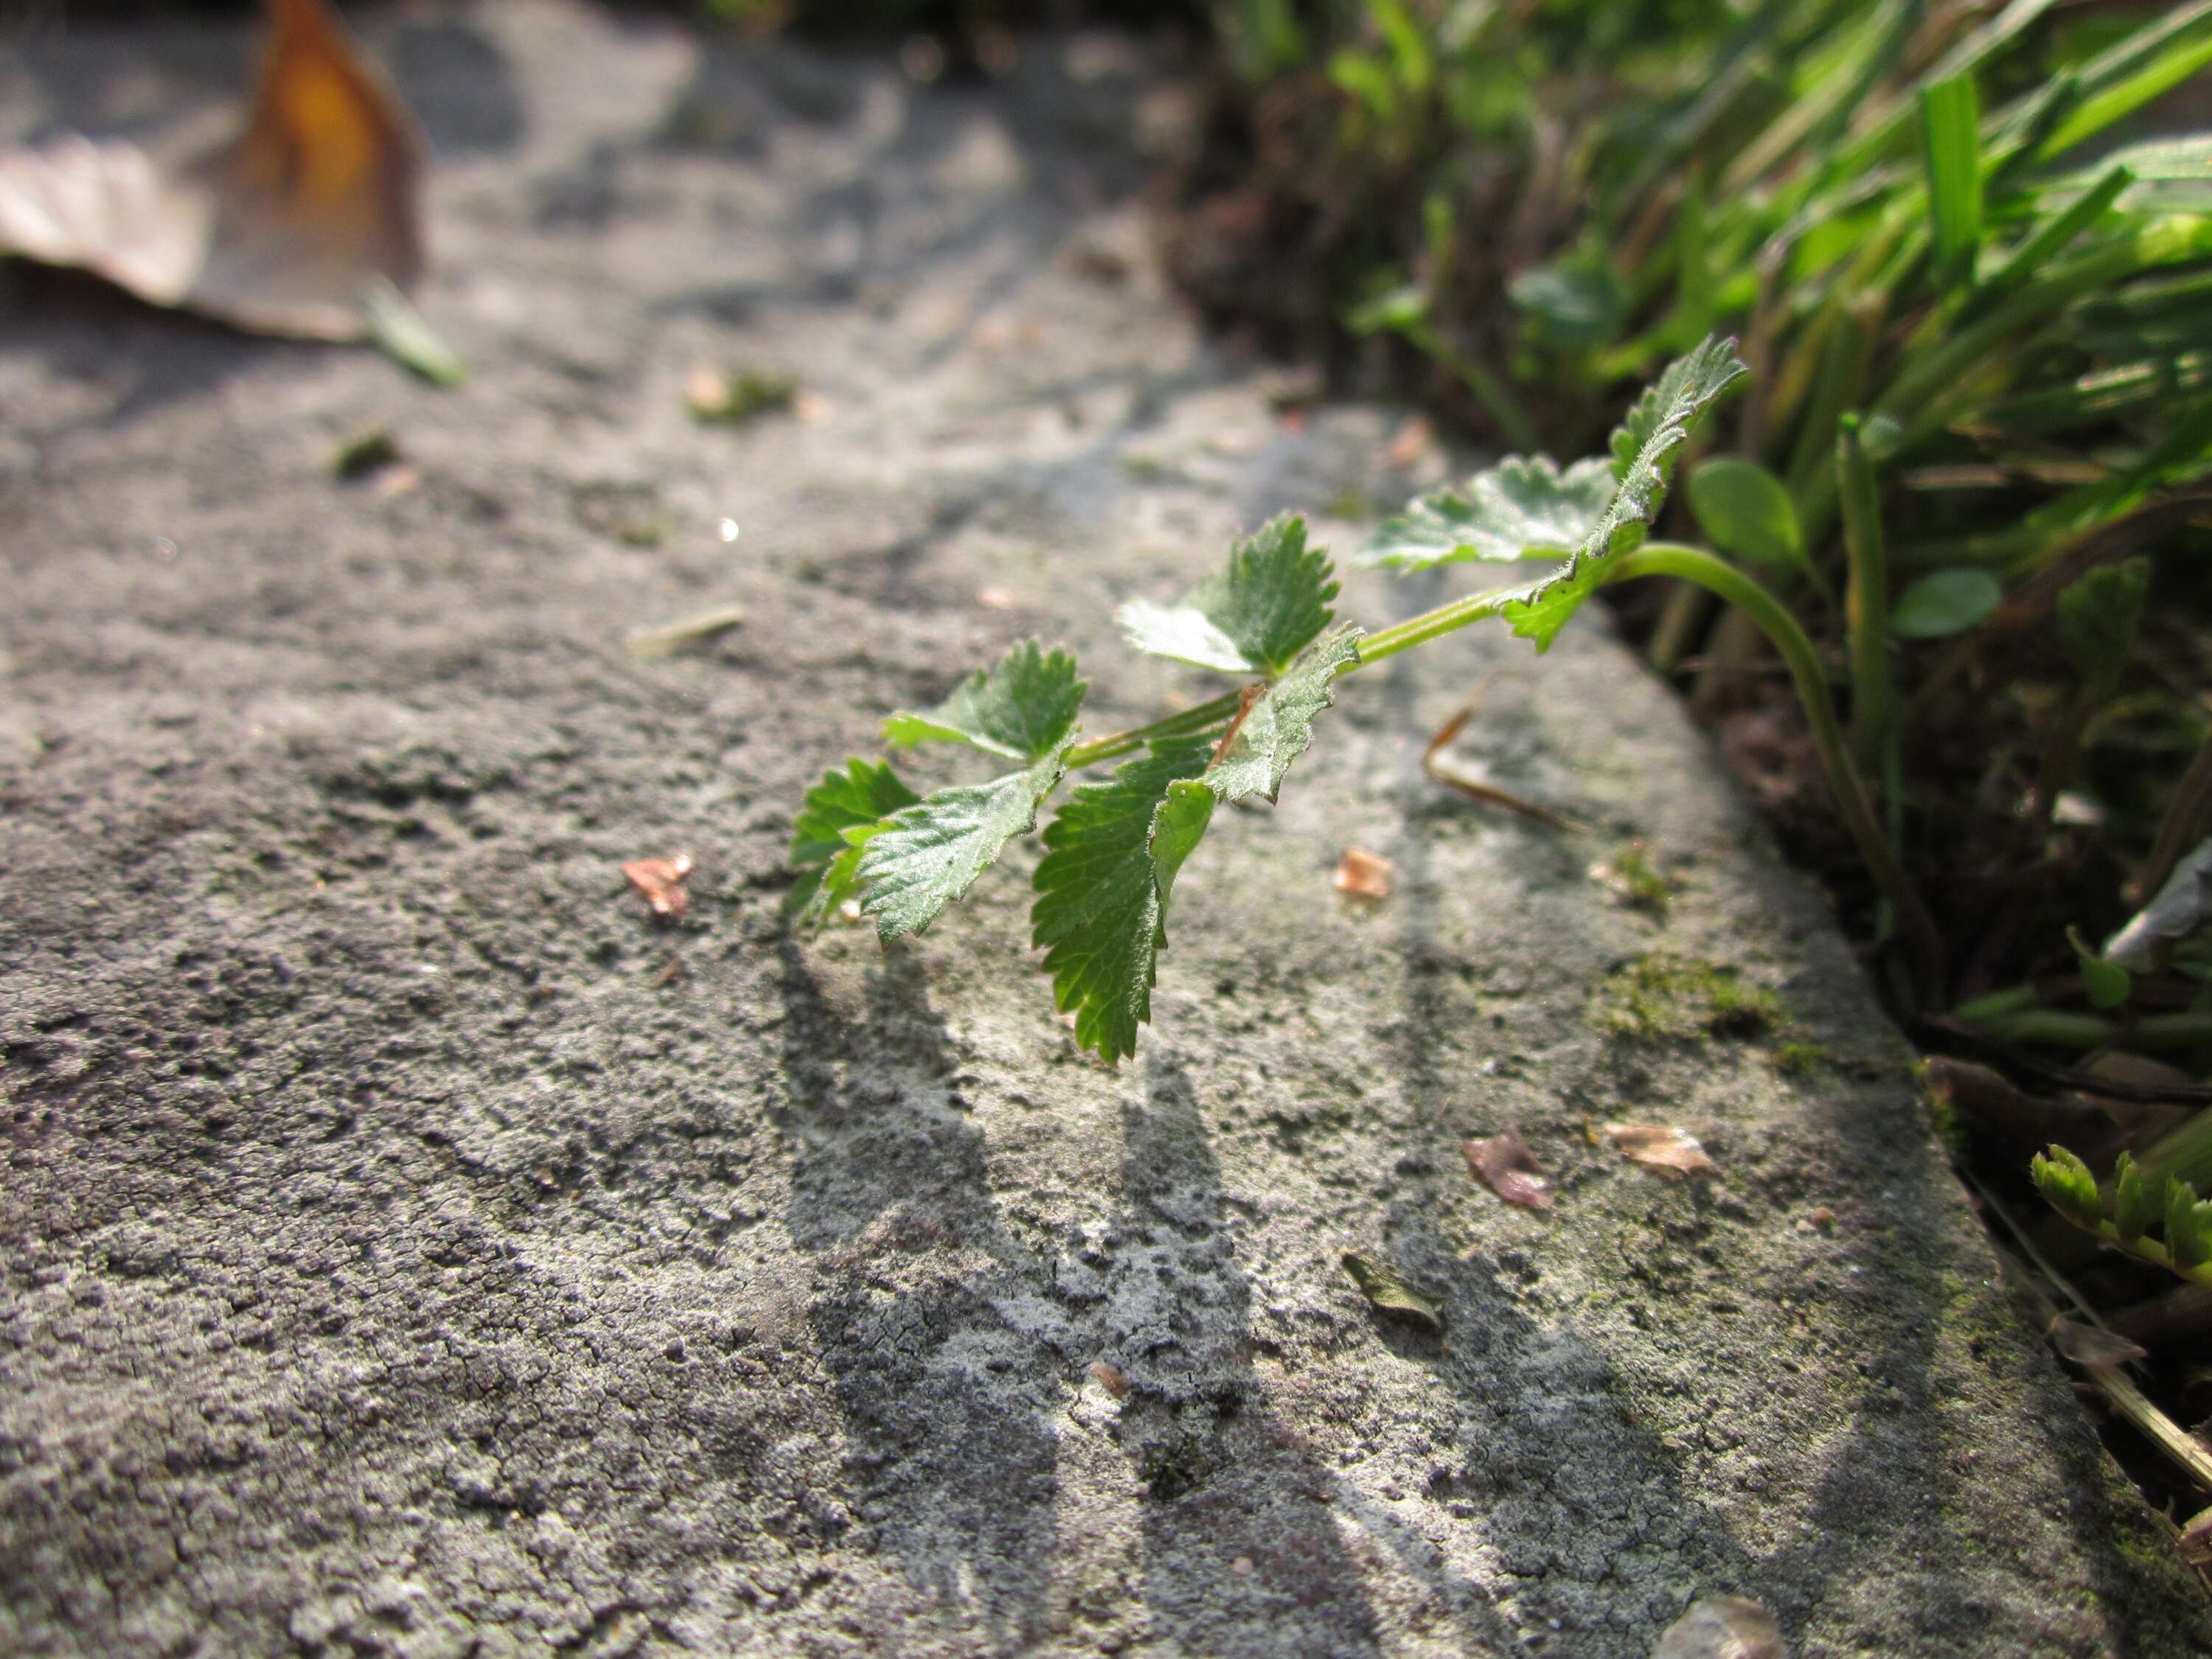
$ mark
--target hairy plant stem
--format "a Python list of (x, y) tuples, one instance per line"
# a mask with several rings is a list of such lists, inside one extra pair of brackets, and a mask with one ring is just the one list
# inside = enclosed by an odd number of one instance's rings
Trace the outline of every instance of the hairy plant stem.
[[(1652, 543), (1612, 560), (1600, 579), (1603, 585), (1644, 577), (1674, 577), (1695, 584), (1746, 614), (1771, 641), (1790, 672), (1823, 768), (1841, 814), (1876, 884), (1889, 902), (1911, 951), (1916, 980), (1923, 999), (1941, 994), (1944, 953), (1933, 920), (1909, 882), (1877, 820), (1849, 750), (1814, 645), (1790, 612), (1759, 582), (1704, 550), (1678, 544)], [(1501, 612), (1527, 590), (1517, 587), (1466, 596), (1360, 639), (1358, 657), (1343, 671), (1347, 674)], [(1241, 705), (1241, 694), (1231, 693), (1176, 715), (1078, 746), (1067, 757), (1071, 771), (1126, 755), (1159, 739), (1198, 734), (1232, 720)]]
[(1765, 633), (1789, 671), (1832, 794), (1869, 872), (1893, 910), (1910, 949), (1920, 994), (1925, 999), (1941, 994), (1944, 951), (1935, 923), (1900, 866), (1873, 810), (1869, 795), (1851, 758), (1815, 648), (1793, 617), (1761, 584), (1702, 549), (1656, 542), (1613, 561), (1601, 580), (1607, 584), (1650, 576), (1672, 576), (1697, 583), (1747, 616)]

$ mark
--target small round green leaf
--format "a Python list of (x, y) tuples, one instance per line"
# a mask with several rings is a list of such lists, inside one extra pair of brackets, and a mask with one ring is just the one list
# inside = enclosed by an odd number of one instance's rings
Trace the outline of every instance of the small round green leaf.
[(1984, 571), (1960, 569), (1934, 573), (1909, 585), (1897, 599), (1891, 617), (1891, 629), (1897, 636), (1908, 639), (1935, 639), (1954, 635), (1975, 627), (1996, 611), (2002, 597), (1997, 579)]
[(1692, 474), (1686, 487), (1691, 506), (1705, 533), (1723, 550), (1748, 561), (1810, 570), (1796, 516), (1785, 487), (1773, 474), (1755, 462), (1734, 456), (1709, 459)]
[(2069, 927), (2066, 937), (2076, 953), (2082, 982), (2092, 1006), (2100, 1010), (2111, 1010), (2125, 1003), (2131, 993), (2131, 975), (2125, 967), (2107, 959), (2089, 948), (2076, 927)]

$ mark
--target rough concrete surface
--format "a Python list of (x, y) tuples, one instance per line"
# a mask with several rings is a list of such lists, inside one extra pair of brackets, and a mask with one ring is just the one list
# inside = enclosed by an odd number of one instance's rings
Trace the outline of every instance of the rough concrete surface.
[[(357, 15), (434, 140), (433, 320), (475, 368), (465, 389), (434, 393), (373, 354), (252, 341), (50, 272), (0, 273), (0, 1650), (9, 1653), (1639, 1655), (1700, 1594), (1757, 1597), (1804, 1656), (2200, 1654), (2212, 1627), (2010, 1305), (1873, 1003), (1814, 890), (1781, 866), (1671, 698), (1589, 622), (1540, 665), (1510, 641), (1466, 636), (1349, 680), (1275, 810), (1225, 814), (1182, 874), (1152, 1033), (1118, 1073), (1078, 1058), (1024, 948), (1026, 853), (912, 947), (785, 939), (780, 851), (806, 783), (1008, 641), (1033, 632), (1082, 653), (1100, 732), (1209, 690), (1114, 643), (1112, 605), (1175, 592), (1259, 518), (1304, 507), (1343, 550), (1357, 494), (1401, 494), (1386, 412), (1339, 405), (1279, 422), (1261, 374), (1204, 343), (1149, 273), (1133, 193), (1183, 112), (1172, 73), (1110, 35), (1033, 42), (1003, 85), (915, 88), (886, 63), (702, 44), (672, 22), (518, 3)], [(238, 86), (248, 41), (222, 32), (52, 38), (0, 60), (8, 137), (70, 125), (127, 131)], [(1783, 997), (1828, 1063), (1792, 1072), (1778, 1034), (1656, 1042), (1608, 1033), (1608, 972), (1654, 950), (1729, 965)], [(1462, 760), (1596, 826), (1577, 839), (1474, 807), (1421, 780), (1420, 736), (1483, 684)], [(693, 424), (682, 384), (696, 362), (789, 368), (820, 401), (734, 431)], [(1508, 1208), (1468, 1176), (1460, 1141), (1516, 1124), (1562, 1187), (1549, 1214)], [(1687, 1126), (1718, 1163), (1711, 1182), (1672, 1185), (1589, 1139), (1613, 1117)], [(1443, 1304), (1443, 1334), (1377, 1319), (1337, 1263), (1346, 1248), (1378, 1253)], [(1632, 836), (1686, 882), (1664, 921), (1626, 906), (1587, 870)], [(618, 866), (681, 848), (699, 859), (685, 921), (656, 926)], [(639, 660), (627, 633), (731, 603), (750, 619), (703, 652)], [(383, 424), (420, 476), (409, 490), (335, 480), (333, 448)], [(1348, 844), (1395, 860), (1397, 893), (1359, 911), (1329, 881)], [(1358, 578), (1350, 612), (1386, 621), (1441, 594)]]

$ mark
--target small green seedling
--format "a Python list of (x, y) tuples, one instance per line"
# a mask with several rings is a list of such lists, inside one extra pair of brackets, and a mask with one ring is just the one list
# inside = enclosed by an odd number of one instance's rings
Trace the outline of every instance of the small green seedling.
[(2109, 1187), (2101, 1187), (2083, 1160), (2066, 1148), (2055, 1145), (2033, 1158), (2030, 1170), (2039, 1192), (2065, 1218), (2110, 1245), (2164, 1267), (2194, 1283), (2212, 1285), (2212, 1200), (2199, 1200), (2190, 1182), (2176, 1178), (2146, 1179), (2129, 1153), (2119, 1156)]
[[(915, 794), (885, 761), (854, 759), (811, 789), (793, 824), (794, 913), (815, 926), (842, 914), (871, 920), (884, 942), (924, 930), (1024, 834), (1070, 774), (1120, 760), (1110, 777), (1076, 787), (1048, 828), (1033, 880), (1032, 933), (1061, 1012), (1073, 1016), (1078, 1043), (1110, 1064), (1134, 1052), (1139, 1027), (1149, 1020), (1175, 879), (1223, 805), (1277, 795), (1342, 675), (1492, 616), (1544, 651), (1591, 592), (1628, 569), (1662, 502), (1676, 454), (1698, 422), (1744, 373), (1731, 341), (1709, 339), (1668, 369), (1613, 434), (1611, 456), (1560, 469), (1546, 458), (1510, 461), (1479, 477), (1467, 492), (1419, 501), (1384, 528), (1370, 560), (1414, 568), (1463, 559), (1558, 559), (1536, 579), (1459, 600), (1371, 635), (1336, 621), (1334, 568), (1296, 514), (1278, 518), (1233, 548), (1225, 568), (1173, 605), (1134, 601), (1117, 618), (1137, 649), (1233, 678), (1238, 687), (1191, 710), (1128, 732), (1085, 740), (1079, 724), (1086, 687), (1070, 653), (1024, 641), (929, 712), (894, 714), (883, 727), (888, 745), (953, 743), (992, 757), (1004, 769), (987, 781)], [(1677, 560), (1648, 574), (1682, 574)]]

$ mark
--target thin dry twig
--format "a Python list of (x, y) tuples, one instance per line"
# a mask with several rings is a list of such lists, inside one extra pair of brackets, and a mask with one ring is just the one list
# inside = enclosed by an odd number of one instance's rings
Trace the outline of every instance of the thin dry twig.
[(1573, 834), (1586, 833), (1584, 826), (1549, 808), (1466, 775), (1441, 757), (1443, 752), (1459, 735), (1478, 708), (1480, 693), (1437, 730), (1424, 750), (1422, 769), (1427, 777), (1477, 802), (1503, 807), (1560, 831)]
[[(2188, 1432), (2150, 1401), (2121, 1370), (2111, 1364), (2083, 1364), (2078, 1369), (2114, 1410), (2130, 1422), (2166, 1456), (2208, 1491), (2212, 1491), (2212, 1447)], [(2103, 1329), (2103, 1322), (2072, 1284), (2048, 1263), (2006, 1206), (1969, 1170), (1961, 1172), (1990, 1212), (2002, 1223), (2020, 1250), (2048, 1282), (2058, 1288), (2092, 1326)], [(2000, 1247), (1999, 1260), (2045, 1326), (2060, 1317), (2060, 1310), (2018, 1257)]]

